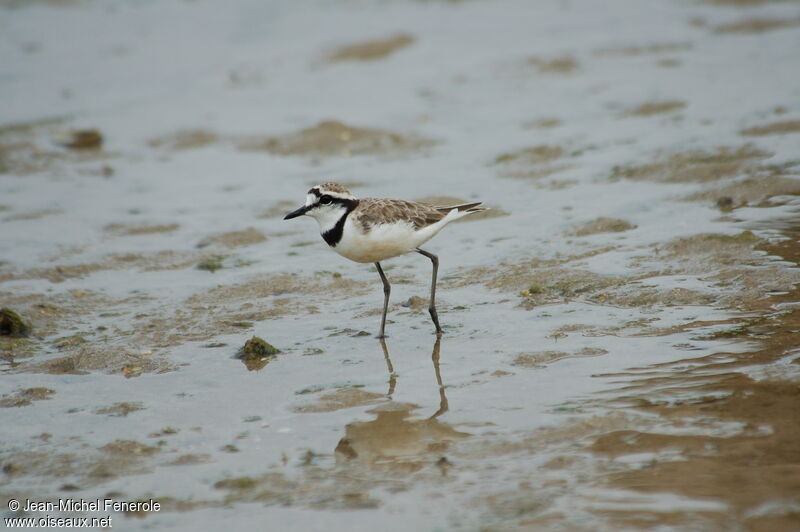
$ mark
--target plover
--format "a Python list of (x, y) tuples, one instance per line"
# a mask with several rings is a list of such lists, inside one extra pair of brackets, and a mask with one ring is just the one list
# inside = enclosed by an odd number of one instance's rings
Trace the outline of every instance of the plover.
[(285, 221), (305, 214), (316, 219), (320, 227), (321, 236), (329, 246), (342, 256), (359, 263), (374, 263), (383, 283), (384, 293), (384, 303), (379, 338), (385, 337), (385, 325), (391, 286), (379, 262), (384, 260), (414, 251), (424, 255), (432, 261), (432, 274), (429, 311), (438, 335), (442, 333), (435, 305), (435, 299), (438, 265), (438, 256), (419, 248), (449, 223), (465, 216), (486, 210), (480, 206), (482, 201), (451, 206), (436, 206), (410, 201), (379, 198), (356, 198), (342, 185), (330, 182), (312, 187), (307, 194), (305, 204), (284, 216)]

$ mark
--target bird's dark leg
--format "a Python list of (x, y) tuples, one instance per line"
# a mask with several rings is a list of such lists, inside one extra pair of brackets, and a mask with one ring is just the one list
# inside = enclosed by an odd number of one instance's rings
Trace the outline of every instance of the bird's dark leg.
[(440, 336), (443, 332), (440, 326), (435, 305), (435, 299), (438, 265), (438, 257), (435, 255), (419, 248), (415, 251), (429, 258), (432, 262), (432, 274), (431, 289), (429, 311), (432, 319), (436, 328), (436, 334)]
[(375, 262), (375, 265), (383, 283), (384, 291), (384, 304), (380, 330), (378, 338), (385, 338), (385, 326), (387, 315), (389, 298), (391, 290), (391, 287), (387, 278), (385, 275), (379, 262)]

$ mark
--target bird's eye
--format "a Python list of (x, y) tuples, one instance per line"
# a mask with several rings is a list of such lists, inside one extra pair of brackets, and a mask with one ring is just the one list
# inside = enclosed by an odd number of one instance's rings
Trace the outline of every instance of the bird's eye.
[(327, 204), (325, 205), (332, 203), (332, 197), (328, 195), (323, 195), (322, 197), (321, 195), (320, 202), (322, 204)]

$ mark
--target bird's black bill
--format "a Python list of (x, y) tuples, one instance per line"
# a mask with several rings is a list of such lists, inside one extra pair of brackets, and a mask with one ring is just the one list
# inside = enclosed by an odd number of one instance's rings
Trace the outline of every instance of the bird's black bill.
[(295, 218), (304, 214), (308, 211), (308, 207), (304, 205), (297, 209), (287, 214), (284, 218), (284, 220)]

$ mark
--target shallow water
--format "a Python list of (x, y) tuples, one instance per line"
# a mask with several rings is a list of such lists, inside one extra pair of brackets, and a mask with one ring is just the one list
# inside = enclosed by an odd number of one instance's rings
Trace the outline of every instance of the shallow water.
[[(0, 92), (7, 105), (0, 116), (0, 306), (14, 309), (33, 323), (31, 339), (2, 339), (0, 375), (2, 498), (159, 500), (160, 512), (112, 515), (116, 527), (159, 530), (272, 524), (277, 529), (496, 530), (792, 530), (800, 527), (795, 450), (797, 355), (795, 331), (799, 128), (796, 3), (603, 2), (259, 2), (243, 0), (232, 5), (201, 1), (107, 6), (91, 2), (3, 3)], [(393, 288), (385, 345), (376, 339), (383, 293), (375, 268), (348, 262), (326, 248), (312, 219), (282, 220), (314, 183), (342, 181), (358, 196), (484, 200), (493, 214), (451, 225), (425, 247), (440, 256), (439, 313), (446, 334), (438, 343), (425, 310), (431, 264), (423, 256), (405, 256), (383, 264)], [(280, 349), (280, 354), (244, 365), (235, 353), (254, 334)], [(100, 148), (69, 148), (70, 131), (96, 128), (103, 137)]]

